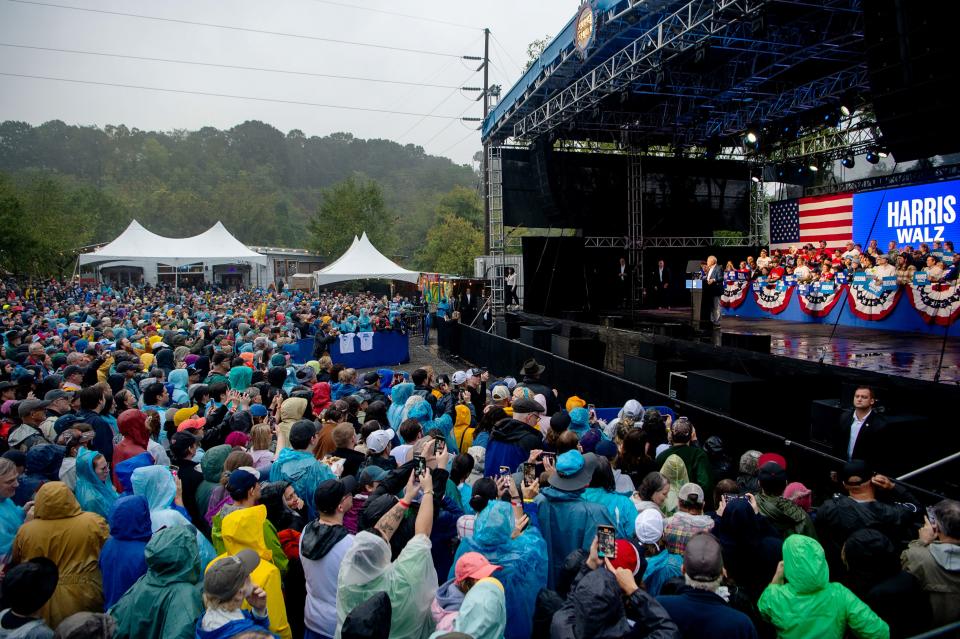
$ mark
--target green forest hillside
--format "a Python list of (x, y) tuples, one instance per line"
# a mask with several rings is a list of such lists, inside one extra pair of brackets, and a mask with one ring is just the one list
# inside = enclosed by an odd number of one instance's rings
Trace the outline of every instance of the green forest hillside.
[[(224, 131), (208, 127), (195, 131), (153, 132), (124, 126), (80, 127), (54, 120), (35, 127), (23, 122), (0, 122), (0, 247), (0, 267), (15, 273), (36, 274), (70, 270), (77, 247), (111, 240), (134, 218), (158, 234), (173, 237), (197, 234), (219, 220), (246, 244), (310, 248), (334, 258), (347, 246), (353, 235), (365, 230), (382, 251), (407, 265), (426, 270), (469, 271), (473, 255), (480, 253), (482, 206), (477, 193), (478, 175), (471, 167), (426, 154), (421, 147), (384, 140), (362, 140), (344, 132), (312, 138), (295, 129), (286, 134), (263, 122), (249, 121)], [(458, 234), (455, 252), (447, 239), (453, 229)]]

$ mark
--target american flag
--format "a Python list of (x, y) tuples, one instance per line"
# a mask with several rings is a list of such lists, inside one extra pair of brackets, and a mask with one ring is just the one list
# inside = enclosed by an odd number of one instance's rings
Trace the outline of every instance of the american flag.
[(821, 240), (826, 240), (828, 248), (842, 247), (852, 239), (853, 205), (853, 193), (845, 193), (833, 195), (786, 200), (770, 203), (770, 249), (786, 249), (811, 243), (816, 247)]

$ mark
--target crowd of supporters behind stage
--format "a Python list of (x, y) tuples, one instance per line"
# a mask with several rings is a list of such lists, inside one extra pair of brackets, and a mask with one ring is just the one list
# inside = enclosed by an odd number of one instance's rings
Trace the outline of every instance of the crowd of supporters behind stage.
[[(564, 396), (555, 391), (550, 371), (533, 359), (496, 376), (481, 367), (454, 371), (380, 369), (362, 374), (332, 362), (324, 353), (335, 317), (378, 302), (358, 296), (296, 292), (94, 288), (53, 282), (27, 287), (10, 280), (0, 286), (4, 335), (0, 360), (0, 517), (0, 638), (337, 637), (567, 639), (634, 637), (905, 637), (960, 620), (960, 502), (922, 501), (885, 476), (885, 455), (871, 389), (857, 389), (853, 408), (838, 425), (835, 494), (814, 494), (795, 478), (805, 475), (799, 461), (768, 450), (728, 450), (718, 436), (700, 438), (692, 420), (626, 398), (615, 419), (600, 421), (589, 396)], [(316, 359), (296, 366), (284, 351), (285, 341), (316, 334)]]
[(791, 274), (800, 283), (827, 282), (834, 281), (839, 273), (844, 273), (849, 281), (857, 272), (864, 272), (870, 277), (880, 279), (895, 276), (899, 285), (912, 284), (916, 271), (926, 273), (930, 282), (951, 282), (956, 280), (960, 269), (960, 254), (956, 254), (952, 241), (922, 243), (916, 248), (912, 245), (898, 246), (896, 242), (890, 241), (885, 251), (881, 250), (876, 240), (870, 240), (865, 251), (861, 245), (849, 242), (842, 248), (827, 248), (827, 242), (821, 241), (817, 246), (808, 243), (802, 246), (792, 246), (788, 249), (762, 249), (757, 257), (750, 256), (738, 264), (728, 261), (723, 269), (727, 273), (735, 272), (747, 274), (748, 279), (766, 278), (768, 283), (773, 283)]

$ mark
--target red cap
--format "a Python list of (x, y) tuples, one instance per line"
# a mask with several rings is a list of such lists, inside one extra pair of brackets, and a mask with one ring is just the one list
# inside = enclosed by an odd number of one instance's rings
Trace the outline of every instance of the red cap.
[(787, 470), (787, 463), (783, 456), (776, 453), (765, 453), (758, 458), (758, 468), (769, 462), (773, 462), (779, 465), (783, 470)]
[(181, 432), (187, 429), (200, 429), (205, 426), (206, 420), (204, 417), (197, 417), (183, 421), (177, 428), (177, 432)]
[(467, 578), (471, 578), (477, 580), (491, 576), (495, 571), (501, 569), (501, 566), (492, 564), (481, 554), (477, 552), (468, 552), (461, 556), (456, 564), (455, 571), (455, 583), (460, 583)]
[(629, 570), (635, 577), (641, 564), (640, 556), (635, 545), (624, 539), (616, 539), (616, 558), (609, 561), (616, 568), (623, 568)]

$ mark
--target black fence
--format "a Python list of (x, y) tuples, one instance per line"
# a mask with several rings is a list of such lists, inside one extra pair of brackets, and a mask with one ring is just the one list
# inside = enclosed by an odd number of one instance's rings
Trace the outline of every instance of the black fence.
[[(839, 469), (843, 462), (813, 447), (796, 433), (778, 429), (777, 414), (783, 406), (769, 409), (769, 421), (758, 411), (759, 418), (749, 423), (693, 403), (672, 398), (668, 395), (616, 375), (569, 360), (544, 350), (453, 322), (440, 322), (438, 326), (438, 346), (470, 362), (487, 367), (496, 377), (513, 376), (520, 380), (523, 361), (533, 358), (546, 367), (541, 380), (547, 387), (556, 388), (561, 399), (575, 394), (600, 407), (622, 406), (628, 399), (635, 399), (645, 406), (669, 406), (679, 415), (689, 417), (696, 427), (698, 440), (703, 441), (714, 434), (720, 437), (735, 466), (740, 454), (748, 449), (780, 453), (787, 459), (791, 480), (803, 482), (822, 496), (827, 496), (838, 488), (829, 482), (829, 471)], [(920, 486), (903, 483), (931, 502), (940, 498), (942, 486), (923, 484), (923, 478), (918, 478)]]

